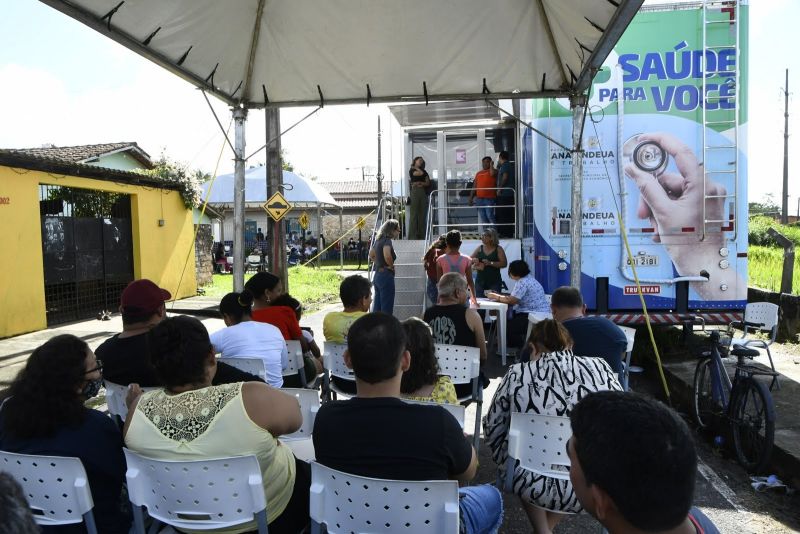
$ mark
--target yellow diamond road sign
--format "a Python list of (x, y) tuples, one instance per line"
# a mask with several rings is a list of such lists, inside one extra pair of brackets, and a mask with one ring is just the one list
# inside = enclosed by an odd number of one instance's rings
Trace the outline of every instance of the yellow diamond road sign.
[(309, 225), (309, 218), (307, 213), (303, 212), (300, 217), (298, 221), (303, 230), (307, 229)]
[(358, 218), (357, 225), (356, 225), (358, 229), (362, 229), (365, 227), (366, 223), (366, 221), (364, 217), (362, 216)]
[(276, 222), (281, 220), (292, 208), (292, 206), (280, 192), (276, 192), (269, 200), (262, 205), (263, 208)]

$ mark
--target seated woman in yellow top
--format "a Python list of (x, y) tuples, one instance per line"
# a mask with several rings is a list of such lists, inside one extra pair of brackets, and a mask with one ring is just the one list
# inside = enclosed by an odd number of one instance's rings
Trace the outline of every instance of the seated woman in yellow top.
[[(156, 373), (164, 388), (144, 393), (135, 385), (131, 390), (128, 415), (123, 432), (127, 447), (147, 457), (166, 460), (198, 460), (221, 457), (255, 455), (261, 467), (266, 498), (270, 533), (297, 533), (309, 523), (310, 466), (296, 459), (289, 448), (277, 440), (278, 436), (296, 431), (303, 422), (297, 399), (260, 382), (234, 383), (216, 386), (210, 385), (216, 370), (216, 359), (207, 331), (200, 321), (187, 315), (165, 319), (149, 332), (150, 357)], [(235, 534), (256, 530), (257, 524), (253, 521), (233, 528), (211, 531)]]
[(458, 404), (455, 388), (449, 376), (439, 374), (439, 368), (435, 353), (435, 346), (430, 327), (427, 323), (415, 317), (412, 317), (402, 322), (406, 335), (406, 347), (411, 356), (411, 364), (409, 369), (403, 373), (401, 384), (401, 397), (411, 400), (428, 401), (446, 404)]
[(323, 319), (323, 332), (326, 342), (345, 344), (350, 326), (354, 321), (368, 312), (372, 301), (372, 283), (363, 276), (357, 274), (346, 277), (340, 284), (340, 298), (344, 307), (343, 312), (330, 312)]

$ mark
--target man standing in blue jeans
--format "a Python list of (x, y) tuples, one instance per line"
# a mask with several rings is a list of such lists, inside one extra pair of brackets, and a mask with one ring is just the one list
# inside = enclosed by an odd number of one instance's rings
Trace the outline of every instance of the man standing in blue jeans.
[(487, 156), (482, 159), (482, 170), (477, 173), (474, 181), (473, 188), (470, 192), (469, 205), (477, 205), (479, 220), (479, 233), (483, 234), (483, 225), (488, 224), (492, 226), (496, 226), (495, 208), (497, 195), (496, 182), (496, 171), (494, 168), (492, 158)]
[[(398, 480), (455, 480), (465, 485), (476, 475), (477, 457), (474, 449), (454, 417), (442, 407), (407, 403), (400, 399), (400, 385), (403, 372), (409, 369), (411, 361), (403, 328), (397, 318), (381, 313), (370, 313), (356, 320), (349, 329), (344, 357), (346, 365), (354, 370), (358, 395), (350, 400), (329, 402), (322, 405), (316, 417), (312, 434), (316, 460), (323, 465), (347, 473), (374, 478)], [(503, 502), (499, 491), (491, 484), (459, 488), (459, 501), (461, 532), (471, 534), (496, 533), (502, 522)]]

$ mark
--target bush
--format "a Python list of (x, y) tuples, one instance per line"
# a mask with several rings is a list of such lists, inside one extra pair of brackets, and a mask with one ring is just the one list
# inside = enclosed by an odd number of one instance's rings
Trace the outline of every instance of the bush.
[(793, 242), (796, 247), (800, 247), (800, 228), (797, 224), (787, 225), (783, 225), (768, 216), (754, 216), (749, 219), (749, 231), (748, 229), (749, 245), (776, 247), (782, 248), (777, 243), (766, 231), (770, 228), (774, 228)]
[[(783, 265), (783, 253), (782, 249), (777, 249), (773, 247), (751, 246), (748, 251), (748, 269), (749, 285), (765, 289), (771, 291), (779, 291), (780, 289)], [(796, 256), (793, 277), (792, 294), (800, 294), (800, 256)]]

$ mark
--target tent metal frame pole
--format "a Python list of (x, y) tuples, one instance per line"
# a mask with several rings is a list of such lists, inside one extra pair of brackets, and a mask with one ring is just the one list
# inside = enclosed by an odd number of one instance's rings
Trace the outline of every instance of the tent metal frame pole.
[(245, 203), (245, 161), (244, 157), (246, 140), (245, 131), (247, 109), (237, 106), (232, 109), (235, 128), (235, 143), (234, 152), (235, 156), (234, 189), (234, 229), (233, 252), (234, 256), (233, 269), (233, 290), (240, 293), (244, 288), (244, 265), (245, 253), (244, 249)]
[(339, 244), (340, 266), (340, 270), (344, 271), (343, 252), (343, 244), (342, 240), (343, 236), (343, 211), (341, 205), (339, 208)]
[(582, 199), (583, 157), (582, 142), (583, 126), (586, 114), (586, 95), (579, 94), (570, 97), (570, 106), (572, 110), (572, 147), (571, 154), (572, 158), (571, 193), (571, 223), (570, 230), (571, 234), (570, 245), (570, 285), (580, 290), (581, 286), (582, 242)]

